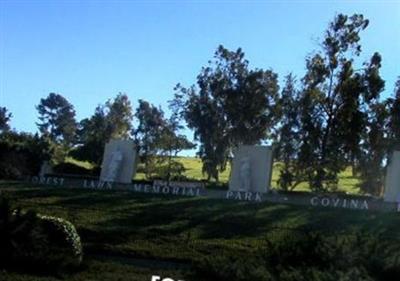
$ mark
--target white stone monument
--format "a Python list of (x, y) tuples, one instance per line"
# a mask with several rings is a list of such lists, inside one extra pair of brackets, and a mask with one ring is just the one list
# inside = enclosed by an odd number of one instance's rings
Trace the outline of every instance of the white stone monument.
[(384, 201), (391, 202), (395, 202), (400, 203), (400, 151), (394, 151), (391, 158), (388, 166), (387, 167), (385, 182), (384, 197)]
[(265, 193), (269, 190), (272, 174), (272, 164), (273, 162), (272, 147), (268, 146), (242, 146), (234, 151), (234, 156), (229, 184), (229, 190), (234, 191), (257, 192)]
[(103, 157), (101, 173), (100, 180), (106, 182), (131, 183), (136, 171), (137, 155), (136, 148), (132, 140), (112, 140), (106, 144)]

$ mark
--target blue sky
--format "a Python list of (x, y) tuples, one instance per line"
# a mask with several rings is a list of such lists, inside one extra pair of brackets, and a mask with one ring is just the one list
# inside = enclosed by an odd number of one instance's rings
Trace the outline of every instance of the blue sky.
[(52, 91), (62, 94), (75, 106), (78, 120), (90, 116), (97, 105), (121, 92), (127, 93), (135, 107), (139, 98), (164, 107), (173, 95), (173, 88), (178, 82), (188, 86), (193, 84), (202, 66), (207, 65), (219, 43), (230, 49), (243, 48), (252, 67), (271, 68), (282, 77), (291, 72), (300, 77), (304, 74), (305, 56), (318, 47), (318, 39), (322, 37), (327, 25), (337, 13), (363, 13), (370, 21), (370, 26), (361, 34), (363, 49), (361, 60), (367, 60), (376, 50), (383, 55), (382, 75), (386, 81), (385, 97), (392, 94), (395, 80), (400, 74), (400, 1), (196, 1), (0, 1), (0, 106), (6, 106), (13, 114), (11, 126), (20, 131), (36, 132), (37, 113), (34, 106)]

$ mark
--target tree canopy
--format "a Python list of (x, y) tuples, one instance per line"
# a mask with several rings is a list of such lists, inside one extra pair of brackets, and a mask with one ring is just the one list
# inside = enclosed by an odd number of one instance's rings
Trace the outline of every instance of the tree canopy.
[(178, 84), (176, 88), (175, 100), (181, 105), (181, 112), (189, 128), (194, 130), (194, 137), (200, 144), (198, 153), (203, 162), (203, 171), (210, 178), (218, 179), (219, 172), (224, 171), (233, 149), (240, 145), (258, 144), (268, 137), (274, 125), (277, 121), (275, 113), (278, 95), (278, 85), (277, 74), (270, 70), (257, 69), (253, 70), (249, 69), (248, 61), (244, 58), (245, 54), (240, 48), (235, 51), (231, 51), (220, 45), (214, 55), (214, 60), (209, 62), (209, 66), (203, 67), (197, 78), (197, 85), (186, 88)]
[(10, 128), (9, 123), (12, 117), (12, 114), (9, 112), (8, 111), (6, 107), (0, 107), (0, 132), (2, 132), (10, 130)]
[(89, 118), (85, 118), (79, 123), (78, 130), (78, 147), (71, 154), (78, 159), (91, 162), (97, 165), (101, 164), (105, 144), (113, 138), (129, 138), (132, 127), (132, 118), (133, 120), (132, 106), (127, 95), (120, 93), (113, 100), (109, 100), (103, 105), (97, 106), (93, 115)]
[(51, 93), (46, 98), (42, 98), (36, 108), (38, 111), (40, 122), (37, 123), (40, 133), (50, 138), (54, 143), (62, 143), (66, 145), (73, 143), (76, 135), (77, 124), (75, 118), (75, 111), (73, 105), (65, 98), (61, 94)]

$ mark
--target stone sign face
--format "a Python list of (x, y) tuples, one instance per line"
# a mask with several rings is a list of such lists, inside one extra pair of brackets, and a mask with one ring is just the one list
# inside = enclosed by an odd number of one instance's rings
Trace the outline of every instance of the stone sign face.
[(394, 151), (389, 164), (387, 168), (385, 183), (384, 198), (385, 201), (390, 202), (396, 202), (400, 203), (400, 151)]
[(135, 146), (133, 140), (111, 140), (108, 144), (107, 142), (105, 149), (103, 157), (101, 173), (100, 180), (104, 182), (131, 183), (136, 171), (137, 158), (137, 154)]
[(48, 174), (52, 174), (53, 172), (52, 166), (50, 165), (49, 161), (44, 161), (41, 166), (39, 173), (39, 176), (42, 177), (43, 177)]
[(273, 164), (272, 149), (270, 146), (241, 146), (235, 151), (234, 156), (229, 184), (229, 191), (248, 192), (259, 192), (264, 193), (269, 190), (272, 173), (272, 162)]

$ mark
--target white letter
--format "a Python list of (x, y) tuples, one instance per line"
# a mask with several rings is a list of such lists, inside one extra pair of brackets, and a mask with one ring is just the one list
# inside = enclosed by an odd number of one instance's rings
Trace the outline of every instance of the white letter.
[(313, 197), (312, 199), (311, 197), (311, 204), (312, 206), (316, 206), (318, 204), (317, 200), (318, 202), (318, 198), (317, 197)]

